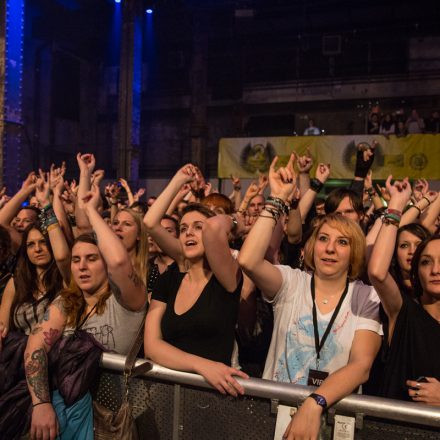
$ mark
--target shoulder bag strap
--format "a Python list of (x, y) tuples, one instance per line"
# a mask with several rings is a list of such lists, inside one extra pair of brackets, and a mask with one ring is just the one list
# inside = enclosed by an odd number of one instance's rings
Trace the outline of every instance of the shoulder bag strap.
[(124, 368), (124, 374), (128, 382), (129, 377), (134, 377), (142, 374), (152, 368), (152, 364), (147, 361), (136, 367), (135, 366), (136, 361), (139, 350), (142, 344), (144, 333), (145, 315), (140, 326), (136, 337), (126, 357), (126, 360)]

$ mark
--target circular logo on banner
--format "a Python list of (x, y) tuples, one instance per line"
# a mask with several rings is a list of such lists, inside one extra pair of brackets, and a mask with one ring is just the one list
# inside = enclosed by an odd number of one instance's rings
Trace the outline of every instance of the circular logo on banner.
[(274, 147), (268, 142), (265, 147), (262, 143), (251, 145), (249, 142), (243, 149), (240, 155), (240, 164), (242, 168), (251, 173), (261, 172), (263, 173), (268, 171), (271, 163), (276, 154)]
[(412, 168), (416, 170), (423, 170), (426, 166), (428, 162), (428, 160), (425, 154), (421, 153), (413, 154), (410, 158), (410, 163), (409, 161), (411, 168)]

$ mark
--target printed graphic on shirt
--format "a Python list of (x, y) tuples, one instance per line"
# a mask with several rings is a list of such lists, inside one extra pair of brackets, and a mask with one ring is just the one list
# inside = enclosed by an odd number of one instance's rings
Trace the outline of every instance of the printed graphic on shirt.
[(83, 329), (94, 336), (95, 339), (109, 350), (115, 350), (115, 345), (114, 330), (112, 326), (107, 324), (97, 327), (87, 327)]
[[(298, 321), (292, 324), (286, 334), (286, 349), (281, 353), (276, 365), (274, 373), (274, 377), (276, 381), (307, 385), (307, 380), (310, 369), (318, 369), (322, 371), (329, 371), (332, 361), (343, 353), (344, 349), (339, 339), (338, 341), (338, 334), (345, 326), (349, 312), (346, 311), (343, 318), (337, 320), (330, 332), (320, 353), (319, 369), (316, 362), (316, 354), (312, 314), (300, 316)], [(329, 320), (319, 320), (318, 325), (320, 341), (328, 325)]]

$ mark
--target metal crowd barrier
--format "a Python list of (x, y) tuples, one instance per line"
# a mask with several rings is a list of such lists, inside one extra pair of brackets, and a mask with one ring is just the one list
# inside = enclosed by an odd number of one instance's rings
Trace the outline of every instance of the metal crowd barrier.
[[(141, 377), (132, 379), (130, 386), (130, 398), (141, 439), (180, 440), (222, 440), (273, 439), (274, 436), (278, 404), (297, 406), (311, 393), (312, 388), (303, 386), (274, 382), (260, 379), (238, 380), (245, 387), (245, 396), (236, 398), (222, 395), (215, 390), (199, 375), (167, 369), (151, 362), (151, 369)], [(386, 399), (363, 395), (350, 395), (339, 402), (328, 411), (326, 422), (321, 431), (321, 439), (334, 439), (332, 430), (336, 414), (352, 417), (356, 425), (355, 440), (372, 439), (388, 440), (419, 439), (440, 440), (440, 408), (402, 401)], [(120, 406), (125, 357), (120, 355), (105, 353), (102, 358), (101, 364), (104, 369), (100, 377), (96, 396), (97, 400), (109, 409), (115, 410)], [(138, 359), (136, 365), (148, 362), (143, 359)]]

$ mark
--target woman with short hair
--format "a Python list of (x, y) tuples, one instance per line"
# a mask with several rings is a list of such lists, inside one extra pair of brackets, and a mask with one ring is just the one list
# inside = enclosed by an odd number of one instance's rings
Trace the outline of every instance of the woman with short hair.
[(271, 194), (242, 248), (239, 255), (239, 262), (245, 272), (262, 291), (266, 300), (274, 306), (274, 330), (263, 376), (266, 379), (318, 387), (303, 403), (287, 428), (285, 434), (286, 438), (318, 438), (322, 414), (326, 408), (354, 391), (367, 380), (371, 366), (380, 345), (379, 300), (374, 290), (356, 279), (362, 270), (365, 252), (365, 239), (360, 227), (353, 221), (338, 214), (330, 214), (319, 221), (305, 247), (305, 263), (310, 271), (303, 271), (286, 266), (276, 266), (265, 260), (264, 256), (274, 228), (280, 216), (287, 208), (285, 203), (297, 184), (293, 169), (294, 155), (285, 168), (275, 169), (276, 157), (271, 165), (269, 175)]

